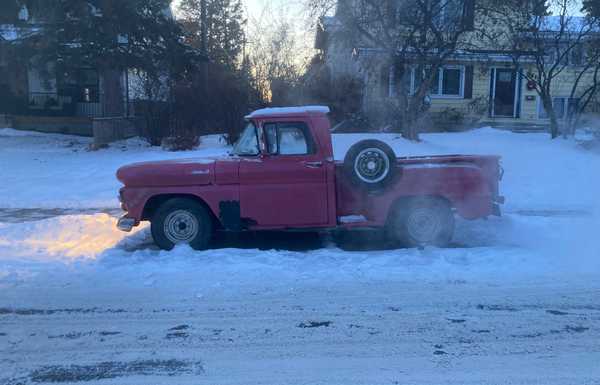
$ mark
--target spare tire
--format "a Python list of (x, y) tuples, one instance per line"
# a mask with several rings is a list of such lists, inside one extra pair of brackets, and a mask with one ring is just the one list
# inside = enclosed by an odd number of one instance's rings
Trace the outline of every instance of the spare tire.
[(395, 154), (391, 147), (385, 143), (378, 140), (364, 140), (352, 146), (345, 157), (344, 164), (344, 170), (347, 177), (349, 177), (353, 184), (357, 186), (366, 188), (370, 191), (375, 191), (383, 189), (390, 185), (395, 179), (399, 172)]

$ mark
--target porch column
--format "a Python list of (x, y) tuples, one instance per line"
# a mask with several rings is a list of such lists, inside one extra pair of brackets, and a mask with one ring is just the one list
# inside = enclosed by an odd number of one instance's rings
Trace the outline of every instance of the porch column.
[(122, 75), (122, 71), (115, 69), (102, 70), (102, 90), (103, 94), (101, 99), (103, 112), (103, 117), (121, 117), (125, 115), (125, 110), (123, 94)]

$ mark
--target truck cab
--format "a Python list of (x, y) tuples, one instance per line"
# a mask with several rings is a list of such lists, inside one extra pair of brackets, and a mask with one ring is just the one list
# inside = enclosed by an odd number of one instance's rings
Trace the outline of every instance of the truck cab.
[(283, 228), (330, 227), (336, 224), (334, 179), (335, 168), (331, 138), (326, 110), (312, 109), (269, 109), (256, 112), (247, 117), (248, 124), (233, 152), (239, 163), (239, 200), (241, 208), (241, 216), (252, 221), (256, 229)]

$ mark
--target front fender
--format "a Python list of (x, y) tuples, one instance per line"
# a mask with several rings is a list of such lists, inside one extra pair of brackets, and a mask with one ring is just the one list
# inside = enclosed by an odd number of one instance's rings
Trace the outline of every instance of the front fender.
[(135, 219), (138, 223), (142, 221), (151, 219), (151, 212), (149, 213), (148, 208), (155, 209), (158, 207), (149, 207), (149, 203), (158, 200), (161, 202), (174, 198), (189, 198), (197, 200), (205, 204), (215, 218), (220, 218), (220, 202), (226, 202), (239, 201), (239, 187), (235, 185), (223, 186), (207, 185), (209, 186), (175, 187), (164, 188), (142, 187), (135, 187), (137, 188), (126, 187), (121, 190), (124, 208), (127, 212), (127, 218)]

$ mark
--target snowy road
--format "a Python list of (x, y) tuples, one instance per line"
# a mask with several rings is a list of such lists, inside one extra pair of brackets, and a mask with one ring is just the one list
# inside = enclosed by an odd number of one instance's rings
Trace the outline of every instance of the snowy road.
[[(506, 175), (501, 191), (508, 198), (503, 217), (471, 222), (459, 219), (452, 249), (389, 249), (375, 237), (341, 251), (327, 236), (266, 234), (220, 238), (212, 250), (198, 253), (184, 247), (166, 253), (155, 248), (146, 226), (129, 235), (116, 230), (118, 182), (113, 178), (117, 167), (133, 161), (222, 154), (227, 150), (215, 137), (196, 152), (173, 155), (129, 141), (97, 153), (85, 152), (86, 139), (0, 130), (0, 256), (0, 385), (67, 384), (152, 384), (366, 384), (541, 384), (545, 385), (600, 384), (600, 208), (598, 203), (600, 155), (582, 150), (574, 141), (549, 141), (544, 135), (507, 133), (486, 129), (457, 134), (424, 135), (424, 144), (408, 143), (392, 135), (377, 136), (391, 143), (398, 154), (496, 153), (503, 156)], [(361, 136), (336, 136), (337, 157)]]
[[(198, 296), (194, 298), (147, 289), (134, 293), (119, 293), (111, 299), (78, 294), (77, 309), (57, 309), (51, 306), (19, 309), (1, 309), (0, 363), (9, 370), (1, 372), (0, 384), (94, 382), (105, 384), (369, 384), (600, 384), (600, 302), (600, 288), (560, 284), (499, 287), (458, 282), (424, 284), (372, 282), (358, 285), (321, 285), (317, 287), (242, 289), (232, 295)], [(61, 292), (32, 293), (39, 298)], [(132, 305), (132, 298), (143, 300)]]
[(88, 383), (93, 384), (350, 384), (600, 384), (600, 263), (594, 242), (572, 255), (550, 236), (538, 239), (546, 248), (515, 234), (540, 234), (550, 227), (565, 233), (570, 226), (587, 227), (593, 218), (509, 216), (485, 222), (459, 222), (455, 249), (387, 250), (372, 244), (359, 251), (341, 251), (326, 239), (295, 234), (281, 239), (248, 237), (216, 246), (214, 250), (198, 253), (182, 247), (169, 254), (153, 248), (147, 228), (127, 238), (114, 230), (114, 218), (104, 214), (60, 217), (39, 222), (4, 225), (12, 245), (0, 244), (3, 272), (0, 276), (0, 384)]

